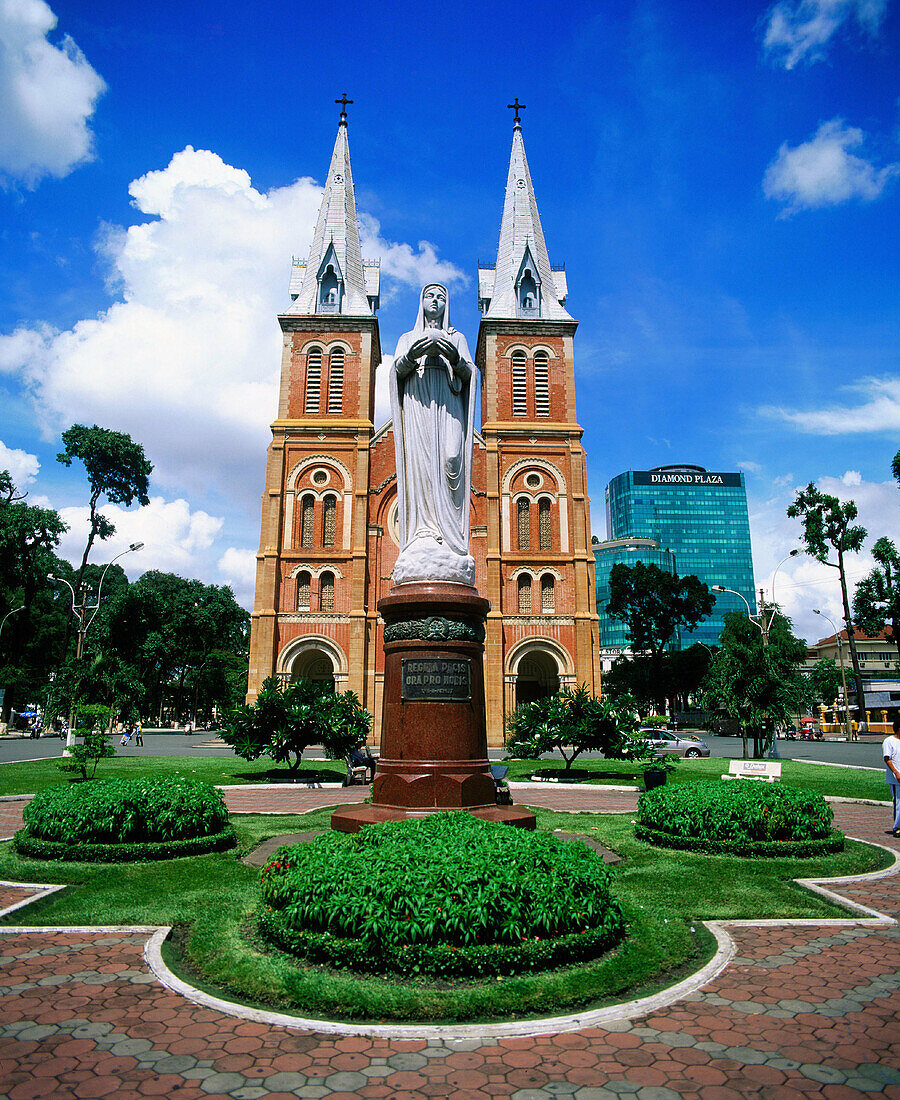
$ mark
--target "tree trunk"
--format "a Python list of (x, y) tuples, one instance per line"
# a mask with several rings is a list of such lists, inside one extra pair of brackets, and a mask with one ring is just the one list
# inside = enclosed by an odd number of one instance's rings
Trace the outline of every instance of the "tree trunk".
[(842, 550), (838, 548), (838, 566), (845, 623), (847, 628), (849, 645), (853, 670), (853, 677), (856, 684), (856, 701), (857, 719), (860, 729), (866, 728), (867, 723), (863, 682), (854, 636), (855, 632), (851, 618)]

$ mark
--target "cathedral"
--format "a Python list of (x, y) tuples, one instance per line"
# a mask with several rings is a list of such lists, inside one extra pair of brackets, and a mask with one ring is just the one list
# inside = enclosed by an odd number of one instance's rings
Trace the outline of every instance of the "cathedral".
[[(280, 393), (267, 459), (251, 638), (248, 701), (253, 701), (265, 677), (329, 681), (338, 692), (352, 689), (375, 718), (375, 741), (379, 740), (384, 660), (378, 601), (389, 593), (399, 548), (397, 481), (392, 423), (374, 427), (375, 372), (382, 358), (378, 325), (380, 266), (362, 259), (350, 161), (346, 114), (342, 112), (309, 257), (291, 268), (290, 305), (278, 318), (283, 335)], [(479, 330), (473, 357), (480, 373), (481, 422), (473, 441), (470, 539), (478, 593), (489, 600), (484, 659), (488, 742), (501, 745), (506, 721), (517, 704), (584, 682), (596, 694), (600, 688), (598, 627), (585, 456), (575, 407), (574, 338), (577, 323), (566, 310), (566, 272), (550, 266), (517, 109), (496, 262), (478, 269)]]

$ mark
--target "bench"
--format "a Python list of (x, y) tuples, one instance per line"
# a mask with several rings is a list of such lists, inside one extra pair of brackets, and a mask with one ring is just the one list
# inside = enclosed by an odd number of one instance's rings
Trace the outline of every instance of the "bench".
[(720, 777), (725, 780), (736, 778), (754, 779), (769, 782), (780, 781), (782, 765), (780, 761), (746, 760), (732, 760), (729, 764), (729, 773)]
[(365, 785), (370, 781), (369, 774), (373, 780), (377, 764), (377, 757), (373, 756), (367, 746), (362, 750), (367, 762), (354, 761), (349, 755), (345, 758), (347, 773), (341, 786), (346, 787), (358, 783)]

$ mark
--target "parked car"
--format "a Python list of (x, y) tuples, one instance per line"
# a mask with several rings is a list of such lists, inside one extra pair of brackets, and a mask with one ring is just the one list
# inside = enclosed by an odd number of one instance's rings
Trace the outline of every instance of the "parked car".
[(673, 754), (688, 758), (710, 757), (710, 749), (706, 743), (696, 738), (681, 737), (674, 733), (656, 728), (642, 728), (637, 731), (637, 737), (648, 741), (657, 753), (666, 754)]

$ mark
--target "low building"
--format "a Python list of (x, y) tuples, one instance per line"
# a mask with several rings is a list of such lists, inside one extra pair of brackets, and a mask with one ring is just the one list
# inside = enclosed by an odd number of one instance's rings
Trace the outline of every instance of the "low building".
[[(865, 700), (870, 726), (878, 733), (900, 714), (900, 666), (897, 649), (889, 629), (873, 637), (854, 627), (854, 639), (862, 675)], [(811, 668), (819, 659), (832, 659), (840, 667), (843, 660), (851, 718), (853, 720), (856, 703), (856, 685), (854, 680), (849, 647), (849, 636), (845, 627), (838, 635), (833, 634), (820, 639), (808, 648), (806, 668)], [(840, 700), (835, 700), (837, 707), (826, 707), (824, 718), (827, 725), (836, 725), (844, 718)]]

